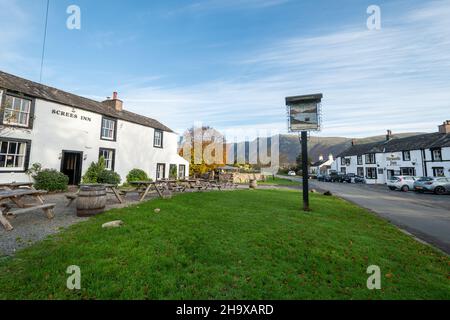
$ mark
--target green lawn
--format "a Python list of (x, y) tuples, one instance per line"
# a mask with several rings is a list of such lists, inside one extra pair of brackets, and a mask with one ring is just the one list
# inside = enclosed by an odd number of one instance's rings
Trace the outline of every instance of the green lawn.
[[(0, 299), (233, 299), (450, 299), (450, 259), (431, 248), (415, 241), (389, 224), (364, 210), (340, 199), (315, 194), (311, 195), (313, 213), (300, 212), (300, 196), (298, 192), (286, 190), (239, 191), (183, 194), (168, 200), (155, 200), (132, 207), (114, 210), (73, 226), (63, 232), (18, 253), (14, 257), (0, 262)], [(380, 266), (382, 273), (382, 290), (370, 290), (366, 289), (367, 267), (372, 264)], [(81, 291), (66, 290), (66, 270), (69, 265), (78, 265), (81, 269)], [(117, 229), (101, 229), (101, 223), (116, 219), (124, 220), (124, 226)], [(155, 213), (154, 208), (161, 208), (161, 213)]]
[(301, 182), (296, 181), (288, 180), (288, 176), (286, 179), (282, 178), (275, 177), (274, 179), (270, 177), (269, 177), (265, 180), (267, 181), (258, 181), (258, 184), (263, 185), (268, 185), (287, 186), (294, 186), (301, 187)]

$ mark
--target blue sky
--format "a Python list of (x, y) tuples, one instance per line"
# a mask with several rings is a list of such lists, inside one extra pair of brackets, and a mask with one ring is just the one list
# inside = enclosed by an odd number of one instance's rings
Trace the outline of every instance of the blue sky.
[[(180, 133), (197, 120), (221, 130), (237, 128), (244, 132), (256, 129), (270, 129), (286, 132), (284, 96), (323, 92), (323, 131), (316, 135), (359, 137), (385, 133), (387, 128), (395, 132), (418, 131), (436, 131), (437, 125), (450, 118), (450, 1), (372, 1), (219, 0), (183, 1), (51, 0), (43, 83), (101, 101), (115, 90), (124, 101), (126, 109), (158, 119)], [(35, 81), (39, 80), (40, 61), (46, 0), (0, 0), (0, 69)], [(366, 9), (371, 3), (381, 7), (382, 30), (368, 31)], [(66, 29), (67, 7), (73, 3), (81, 8), (81, 30)]]

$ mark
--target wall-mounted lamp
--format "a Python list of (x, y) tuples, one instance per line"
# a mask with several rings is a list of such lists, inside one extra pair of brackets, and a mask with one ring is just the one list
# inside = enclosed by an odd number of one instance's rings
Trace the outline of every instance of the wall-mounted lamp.
[(61, 160), (62, 158), (62, 153), (59, 153), (58, 159)]
[(87, 160), (87, 154), (84, 154), (83, 159), (84, 161)]

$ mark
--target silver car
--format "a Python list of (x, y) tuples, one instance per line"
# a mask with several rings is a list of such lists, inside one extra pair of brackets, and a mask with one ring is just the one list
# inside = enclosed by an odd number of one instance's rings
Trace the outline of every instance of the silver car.
[(440, 195), (448, 193), (450, 193), (450, 178), (442, 177), (422, 177), (414, 182), (414, 190), (418, 192), (433, 192)]
[(394, 190), (400, 190), (404, 192), (411, 191), (409, 190), (414, 190), (414, 182), (418, 179), (417, 177), (409, 176), (393, 176), (387, 181), (387, 185), (389, 189)]

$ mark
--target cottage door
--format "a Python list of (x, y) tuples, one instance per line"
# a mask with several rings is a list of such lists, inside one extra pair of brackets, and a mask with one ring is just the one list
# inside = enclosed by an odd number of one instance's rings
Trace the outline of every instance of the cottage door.
[(81, 182), (82, 159), (82, 152), (63, 151), (62, 155), (61, 164), (61, 172), (69, 177), (69, 185), (77, 185)]

